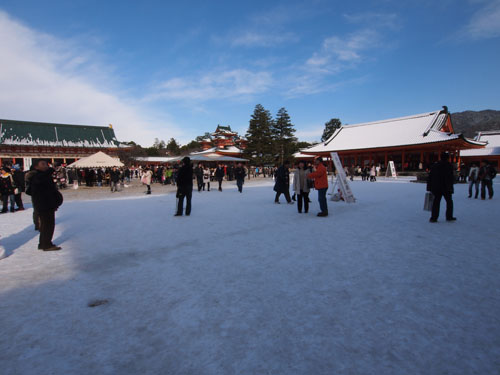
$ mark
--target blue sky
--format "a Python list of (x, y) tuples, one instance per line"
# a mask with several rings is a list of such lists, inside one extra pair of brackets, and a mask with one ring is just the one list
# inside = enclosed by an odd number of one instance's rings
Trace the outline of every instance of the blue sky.
[(467, 110), (500, 109), (500, 0), (418, 0), (341, 1), (204, 1), (167, 2), (163, 1), (20, 1), (0, 0), (0, 118), (98, 125), (112, 124), (120, 140), (134, 140), (145, 146), (151, 145), (155, 137), (166, 140), (173, 137), (184, 144), (207, 131), (213, 131), (218, 124), (227, 125), (244, 134), (255, 105), (260, 103), (274, 115), (282, 107), (287, 108), (301, 140), (320, 140), (324, 123), (334, 116), (350, 124), (431, 111), (447, 105), (452, 112)]

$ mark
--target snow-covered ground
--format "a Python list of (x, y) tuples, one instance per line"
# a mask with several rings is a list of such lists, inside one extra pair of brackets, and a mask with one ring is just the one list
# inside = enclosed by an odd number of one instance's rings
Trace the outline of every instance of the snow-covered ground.
[[(500, 374), (500, 198), (483, 201), (466, 198), (466, 185), (457, 185), (454, 197), (456, 222), (443, 221), (444, 207), (438, 224), (428, 223), (429, 213), (422, 211), (425, 185), (405, 182), (351, 183), (358, 202), (351, 205), (329, 201), (330, 217), (318, 219), (316, 193), (311, 194), (312, 206), (309, 214), (298, 214), (295, 205), (275, 205), (271, 181), (254, 181), (246, 184), (242, 195), (227, 182), (224, 192), (193, 193), (193, 209), (191, 217), (174, 217), (175, 194), (102, 200), (68, 201), (58, 211), (54, 242), (64, 248), (59, 252), (36, 251), (38, 239), (31, 223), (31, 210), (0, 216), (0, 243), (8, 256), (0, 261), (0, 374), (395, 374)], [(108, 300), (104, 305), (88, 307), (95, 300)]]

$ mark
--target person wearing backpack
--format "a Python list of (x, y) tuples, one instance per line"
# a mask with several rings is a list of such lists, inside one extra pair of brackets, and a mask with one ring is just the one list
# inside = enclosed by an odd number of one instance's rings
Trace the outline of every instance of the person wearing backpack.
[(492, 199), (494, 194), (492, 181), (496, 176), (497, 172), (493, 165), (490, 164), (488, 160), (483, 160), (481, 168), (479, 172), (479, 178), (481, 182), (481, 199), (485, 201), (486, 195), (486, 188), (488, 191), (489, 199)]

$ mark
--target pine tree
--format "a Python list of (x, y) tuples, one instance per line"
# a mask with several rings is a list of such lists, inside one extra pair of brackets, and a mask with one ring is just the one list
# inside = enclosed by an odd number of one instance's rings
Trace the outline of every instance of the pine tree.
[(293, 126), (289, 115), (284, 107), (277, 112), (276, 119), (272, 124), (271, 131), (273, 138), (274, 153), (279, 156), (279, 161), (282, 165), (284, 161), (288, 159), (292, 156), (294, 148), (292, 144), (298, 140), (294, 136), (295, 130)]
[(169, 155), (171, 155), (175, 156), (180, 154), (180, 146), (174, 138), (171, 138), (166, 146), (166, 150), (168, 151)]
[(248, 141), (245, 151), (246, 156), (249, 157), (252, 162), (259, 165), (273, 162), (272, 149), (272, 141), (271, 126), (273, 121), (270, 112), (264, 108), (261, 104), (257, 104), (249, 122), (249, 127), (246, 134), (246, 137)]
[(326, 123), (325, 124), (325, 128), (322, 136), (321, 139), (322, 142), (326, 142), (334, 133), (337, 129), (341, 127), (341, 121), (337, 118), (333, 118)]

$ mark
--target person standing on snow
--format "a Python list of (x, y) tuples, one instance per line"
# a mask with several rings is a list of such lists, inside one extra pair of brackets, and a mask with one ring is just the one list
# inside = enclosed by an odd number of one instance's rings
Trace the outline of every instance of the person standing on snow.
[(118, 167), (113, 167), (111, 171), (110, 172), (110, 189), (112, 193), (118, 191), (117, 188), (117, 184), (119, 183), (120, 179), (120, 171), (116, 168)]
[(275, 204), (280, 204), (279, 199), (280, 195), (283, 193), (288, 204), (294, 204), (292, 203), (289, 191), (290, 183), (289, 161), (285, 161), (276, 171), (276, 179), (274, 189), (276, 193), (275, 198)]
[(304, 212), (308, 214), (309, 204), (309, 200), (308, 198), (310, 189), (309, 189), (307, 181), (307, 177), (308, 171), (305, 167), (305, 162), (300, 160), (298, 166), (295, 172), (293, 182), (293, 189), (297, 197), (297, 202), (298, 212), (302, 214), (302, 208), (304, 205)]
[(16, 164), (16, 165), (13, 166), (14, 173), (13, 171), (12, 175), (15, 187), (15, 200), (17, 207), (16, 211), (17, 210), (21, 211), (24, 210), (24, 207), (22, 199), (22, 193), (25, 192), (25, 186), (24, 173), (25, 172), (21, 171), (20, 166)]
[(225, 175), (224, 168), (222, 165), (223, 164), (219, 164), (215, 172), (215, 176), (217, 180), (219, 185), (218, 190), (221, 191), (222, 191), (222, 187), (221, 187), (224, 176)]
[(1, 213), (8, 213), (8, 205), (10, 200), (10, 212), (15, 212), (15, 187), (13, 178), (10, 172), (10, 168), (4, 166), (1, 168), (0, 185), (0, 192), (2, 199), (3, 206)]
[(427, 185), (427, 191), (430, 191), (434, 196), (434, 198), (431, 217), (429, 221), (433, 223), (437, 222), (439, 215), (441, 198), (444, 197), (446, 201), (446, 221), (454, 221), (457, 219), (453, 215), (453, 204), (452, 195), (454, 192), (454, 182), (455, 182), (453, 166), (449, 161), (449, 154), (445, 152), (441, 154), (441, 160), (433, 164), (429, 173)]
[(469, 179), (469, 193), (468, 198), (471, 198), (472, 196), (473, 184), (475, 187), (475, 199), (479, 198), (478, 197), (480, 180), (479, 179), (479, 168), (476, 163), (472, 163), (472, 165), (470, 169), (468, 177)]
[(186, 199), (186, 210), (185, 212), (186, 216), (189, 216), (191, 211), (191, 202), (193, 186), (193, 169), (189, 157), (184, 157), (182, 160), (183, 164), (179, 170), (177, 177), (177, 195), (176, 195), (178, 199), (177, 212), (174, 216), (182, 216), (183, 212), (183, 203), (185, 197)]
[(39, 231), (40, 225), (40, 221), (38, 213), (34, 204), (33, 203), (33, 198), (31, 195), (31, 188), (30, 186), (32, 177), (38, 172), (35, 170), (33, 164), (30, 169), (25, 175), (25, 188), (26, 194), (31, 196), (31, 200), (33, 208), (33, 215), (32, 215), (34, 226), (36, 231)]
[(147, 190), (146, 194), (151, 194), (151, 183), (153, 174), (151, 170), (148, 168), (146, 168), (143, 173), (141, 178), (141, 182), (147, 186)]
[(203, 189), (204, 191), (206, 186), (208, 192), (209, 191), (210, 191), (211, 172), (208, 167), (204, 167), (206, 168), (203, 171)]
[(496, 177), (497, 171), (487, 160), (483, 160), (482, 165), (479, 172), (479, 178), (481, 181), (481, 199), (485, 201), (486, 195), (486, 188), (488, 191), (489, 199), (492, 199), (494, 193), (492, 180)]
[(314, 162), (316, 170), (313, 172), (308, 174), (306, 178), (314, 179), (314, 186), (318, 193), (318, 200), (321, 211), (316, 216), (323, 217), (328, 216), (328, 208), (326, 199), (326, 195), (328, 187), (327, 172), (326, 167), (324, 166), (322, 157), (317, 157)]
[(39, 229), (40, 233), (38, 249), (45, 251), (56, 251), (62, 248), (52, 243), (52, 239), (55, 227), (55, 212), (62, 203), (63, 199), (62, 195), (57, 189), (52, 176), (55, 169), (49, 168), (45, 160), (39, 160), (33, 165), (36, 172), (30, 179), (30, 192), (32, 197), (34, 209), (37, 211), (39, 217), (40, 225)]
[(198, 192), (202, 192), (201, 191), (203, 187), (203, 175), (204, 171), (203, 168), (202, 163), (199, 163), (197, 167), (194, 169), (194, 173), (196, 177), (197, 181)]
[(241, 162), (239, 162), (234, 170), (234, 174), (238, 188), (238, 190), (241, 194), (242, 192), (243, 185), (244, 183), (244, 179), (246, 175), (246, 173), (244, 167), (243, 167)]

